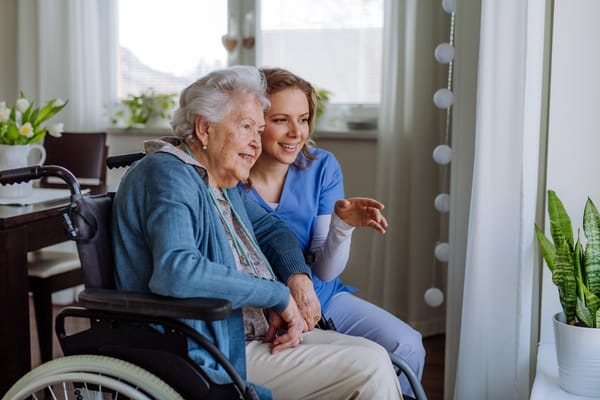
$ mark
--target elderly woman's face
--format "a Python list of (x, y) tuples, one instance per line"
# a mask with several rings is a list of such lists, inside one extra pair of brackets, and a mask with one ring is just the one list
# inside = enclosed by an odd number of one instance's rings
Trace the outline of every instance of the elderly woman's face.
[(220, 123), (211, 126), (212, 130), (207, 143), (208, 166), (209, 173), (217, 186), (222, 188), (235, 186), (239, 182), (248, 178), (250, 170), (260, 155), (261, 151), (261, 142), (260, 138), (265, 126), (264, 111), (256, 97), (251, 94), (244, 93), (235, 95), (232, 102), (232, 109)]

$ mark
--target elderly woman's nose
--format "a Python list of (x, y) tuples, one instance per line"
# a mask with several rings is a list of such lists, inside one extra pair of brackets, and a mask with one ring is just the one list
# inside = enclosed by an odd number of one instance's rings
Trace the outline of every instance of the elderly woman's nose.
[(260, 132), (257, 131), (257, 134), (253, 135), (250, 142), (250, 146), (256, 149), (261, 149), (262, 144), (261, 139)]

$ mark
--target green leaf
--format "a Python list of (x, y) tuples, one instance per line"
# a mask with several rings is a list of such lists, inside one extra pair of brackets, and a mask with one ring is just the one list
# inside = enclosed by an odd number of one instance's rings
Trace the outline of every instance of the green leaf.
[(32, 112), (34, 104), (33, 100), (32, 102), (30, 102), (28, 107), (24, 113), (22, 115), (22, 122), (23, 124), (30, 121), (30, 116)]
[(45, 137), (46, 131), (45, 129), (38, 133), (35, 133), (32, 137), (28, 139), (27, 143), (30, 144), (35, 143), (40, 141)]
[(584, 273), (583, 269), (584, 261), (583, 250), (581, 242), (579, 236), (579, 230), (577, 240), (575, 247), (573, 261), (574, 263), (573, 268), (576, 281), (578, 285), (577, 297), (583, 299), (585, 295), (583, 288), (585, 288), (584, 281)]
[(47, 103), (40, 109), (36, 119), (35, 120), (35, 125), (38, 125), (54, 116), (54, 115), (60, 111), (66, 106), (68, 102), (66, 102), (59, 106), (54, 106), (56, 100), (54, 99)]
[(24, 137), (19, 134), (19, 132), (18, 128), (14, 122), (9, 123), (9, 124), (6, 136), (9, 140), (9, 144), (20, 144), (19, 142), (21, 138), (25, 139)]
[(37, 130), (39, 123), (36, 122), (37, 117), (39, 113), (39, 109), (37, 109), (33, 111), (30, 116), (27, 120), (23, 120), (23, 122), (30, 121), (33, 127), (33, 128)]
[(555, 245), (547, 238), (542, 230), (535, 224), (535, 232), (543, 257), (551, 272), (553, 269), (553, 262), (556, 251)]
[(575, 319), (575, 311), (577, 299), (577, 284), (574, 272), (574, 254), (572, 253), (566, 240), (563, 239), (561, 243), (557, 246), (554, 261), (554, 268), (552, 272), (552, 282), (558, 287), (560, 300), (562, 306), (568, 323), (572, 323)]
[(579, 299), (577, 299), (576, 309), (576, 313), (578, 321), (578, 325), (588, 327), (594, 327), (594, 319), (589, 309), (587, 309), (584, 303)]
[(590, 292), (588, 288), (584, 285), (582, 281), (578, 282), (579, 287), (580, 286), (584, 296), (580, 299), (584, 302), (586, 309), (589, 309), (590, 315), (594, 318), (593, 323), (585, 325), (592, 327), (598, 324), (599, 320), (595, 317), (600, 307), (600, 298), (594, 294)]
[(554, 191), (550, 190), (548, 192), (548, 211), (550, 218), (550, 227), (551, 235), (556, 246), (564, 239), (569, 247), (569, 249), (573, 249), (574, 244), (572, 224), (569, 216), (565, 209), (563, 204)]
[(595, 294), (600, 294), (600, 215), (592, 200), (588, 197), (584, 211), (583, 226), (587, 241), (584, 257), (585, 273), (585, 280), (590, 291)]

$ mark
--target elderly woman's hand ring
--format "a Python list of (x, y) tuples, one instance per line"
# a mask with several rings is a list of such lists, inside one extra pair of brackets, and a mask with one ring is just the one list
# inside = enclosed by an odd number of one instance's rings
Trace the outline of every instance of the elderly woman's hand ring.
[(315, 323), (320, 321), (321, 317), (322, 316), (316, 316), (315, 315), (314, 320)]

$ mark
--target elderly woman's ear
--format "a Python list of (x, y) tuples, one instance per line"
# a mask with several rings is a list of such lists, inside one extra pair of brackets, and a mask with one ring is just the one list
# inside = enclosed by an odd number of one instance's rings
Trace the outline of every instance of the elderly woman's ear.
[(199, 140), (203, 148), (206, 148), (208, 142), (211, 125), (206, 119), (199, 115), (196, 115), (194, 122), (194, 134)]

